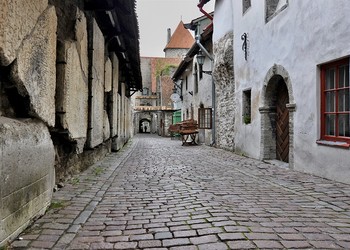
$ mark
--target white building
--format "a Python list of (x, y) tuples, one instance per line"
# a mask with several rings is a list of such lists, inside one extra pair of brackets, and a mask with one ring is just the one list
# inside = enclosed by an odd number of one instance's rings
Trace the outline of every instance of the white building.
[[(289, 163), (289, 168), (344, 182), (350, 183), (350, 95), (349, 76), (350, 34), (348, 30), (350, 19), (346, 17), (350, 10), (350, 2), (346, 0), (333, 1), (329, 0), (312, 1), (308, 0), (264, 0), (216, 0), (214, 26), (214, 43), (233, 30), (234, 99), (230, 100), (236, 105), (233, 113), (227, 113), (227, 119), (234, 114), (233, 141), (233, 149), (248, 156), (260, 159), (275, 159)], [(224, 93), (217, 92), (218, 97)]]
[[(181, 100), (177, 107), (181, 110), (182, 121), (185, 120), (192, 119), (197, 121), (199, 126), (198, 142), (208, 145), (215, 143), (214, 140), (215, 128), (212, 122), (212, 117), (215, 101), (213, 98), (214, 87), (213, 78), (211, 74), (213, 69), (212, 40), (212, 35), (213, 31), (212, 26), (212, 20), (205, 16), (201, 16), (188, 24), (185, 24), (186, 28), (192, 29), (197, 39), (184, 57), (179, 66), (172, 77)], [(198, 53), (202, 55), (203, 62), (198, 64)]]

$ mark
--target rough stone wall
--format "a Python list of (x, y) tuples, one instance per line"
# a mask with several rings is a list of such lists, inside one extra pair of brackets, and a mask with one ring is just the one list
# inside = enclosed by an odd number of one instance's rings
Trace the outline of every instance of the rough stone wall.
[(105, 92), (109, 93), (112, 89), (112, 63), (110, 59), (108, 58), (106, 62), (105, 63)]
[(118, 96), (118, 92), (119, 74), (119, 62), (117, 56), (113, 53), (112, 60), (112, 100), (111, 115), (110, 119), (111, 123), (111, 136), (114, 137), (117, 135), (118, 115), (117, 113), (118, 109), (118, 99), (117, 101)]
[(48, 6), (48, 0), (1, 0), (0, 5), (0, 64), (6, 66), (13, 62), (17, 56), (18, 51), (22, 45), (22, 41), (31, 33), (37, 23), (39, 17), (42, 13)]
[(58, 47), (57, 81), (56, 104), (56, 108), (59, 126), (68, 131), (68, 135), (71, 140), (77, 143), (77, 151), (82, 152), (86, 140), (88, 109), (88, 84), (87, 73), (82, 70), (83, 66), (79, 57), (77, 46), (75, 42), (66, 41)]
[(173, 92), (174, 84), (170, 76), (162, 76), (161, 79), (161, 105), (163, 106), (172, 107), (172, 102), (170, 98), (170, 97)]
[(235, 116), (234, 116), (236, 107), (235, 104), (235, 90), (233, 66), (233, 33), (230, 32), (213, 44), (215, 59), (213, 75), (216, 86), (216, 111), (214, 111), (216, 115), (215, 125), (216, 123), (216, 146), (229, 150), (234, 150), (234, 130)]
[(105, 56), (104, 37), (95, 20), (91, 19), (89, 22), (89, 30), (91, 33), (89, 39), (89, 49), (91, 53), (90, 64), (91, 76), (90, 83), (91, 93), (90, 116), (90, 121), (88, 135), (87, 146), (92, 149), (103, 142), (104, 109), (104, 76)]
[(9, 240), (17, 236), (26, 225), (36, 216), (44, 213), (50, 202), (54, 184), (65, 179), (71, 175), (84, 169), (104, 157), (111, 150), (113, 141), (111, 137), (120, 139), (115, 148), (120, 149), (132, 135), (131, 110), (130, 99), (125, 96), (125, 82), (119, 89), (119, 62), (116, 55), (105, 53), (105, 38), (89, 11), (84, 12), (82, 6), (84, 0), (0, 0), (0, 248)]
[(43, 214), (50, 203), (54, 182), (54, 164), (55, 156), (53, 144), (48, 129), (42, 121), (30, 119), (18, 120), (2, 117), (0, 117), (0, 202), (0, 246), (7, 240), (10, 240), (17, 235), (19, 230), (25, 228), (33, 217)]
[(125, 83), (121, 82), (121, 91), (118, 98), (119, 100), (118, 105), (119, 109), (119, 113), (118, 132), (118, 136), (117, 140), (118, 150), (121, 149), (126, 142), (126, 127), (125, 129), (126, 123), (126, 99), (127, 99), (125, 96)]
[(52, 128), (55, 124), (56, 55), (56, 37), (57, 17), (54, 7), (48, 7), (47, 1), (40, 1), (36, 0), (30, 1), (5, 0), (0, 2), (0, 120), (0, 246), (4, 245), (6, 241), (14, 238), (35, 217), (44, 213), (50, 202), (54, 183), (54, 174), (55, 152), (48, 126)]
[(104, 129), (103, 135), (104, 141), (108, 140), (110, 138), (111, 132), (110, 122), (109, 121), (111, 113), (111, 109), (113, 109), (113, 105), (114, 104), (110, 105), (111, 103), (110, 99), (112, 96), (112, 63), (111, 61), (108, 57), (105, 63), (104, 82), (104, 91), (105, 91), (104, 95), (105, 103), (104, 118), (103, 131)]
[(74, 1), (69, 1), (49, 0), (50, 4), (54, 4), (58, 18), (57, 29), (57, 55), (56, 68), (57, 72), (56, 79), (56, 126), (51, 131), (56, 153), (56, 160), (55, 165), (57, 182), (85, 168), (92, 162), (93, 157), (99, 158), (95, 152), (90, 154), (84, 153), (84, 147), (87, 139), (88, 119), (88, 43), (87, 20), (84, 12), (78, 8)]
[(54, 7), (51, 7), (43, 12), (34, 28), (29, 36), (28, 36), (22, 41), (22, 45), (17, 52), (17, 58), (12, 68), (12, 78), (16, 85), (20, 95), (23, 96), (28, 96), (30, 101), (30, 115), (38, 118), (42, 120), (50, 126), (55, 126), (55, 99), (56, 77), (56, 33), (57, 19)]
[[(141, 57), (141, 66), (142, 80), (142, 84), (144, 88), (148, 88), (149, 90), (149, 94), (151, 94), (151, 92), (156, 92), (152, 90), (152, 81), (151, 68), (151, 64), (152, 58), (148, 57)], [(139, 95), (141, 95), (140, 93)]]

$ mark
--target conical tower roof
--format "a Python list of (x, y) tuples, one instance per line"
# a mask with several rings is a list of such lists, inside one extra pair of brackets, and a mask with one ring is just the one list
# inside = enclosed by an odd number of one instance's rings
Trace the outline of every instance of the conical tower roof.
[(190, 49), (193, 44), (195, 40), (194, 39), (190, 32), (187, 29), (186, 30), (182, 21), (180, 21), (175, 31), (171, 37), (170, 40), (164, 49), (164, 51), (167, 49)]

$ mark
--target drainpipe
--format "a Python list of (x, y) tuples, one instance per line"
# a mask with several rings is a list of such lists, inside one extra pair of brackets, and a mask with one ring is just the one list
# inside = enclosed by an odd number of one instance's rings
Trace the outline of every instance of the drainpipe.
[[(202, 13), (212, 21), (213, 20), (213, 17), (204, 10), (203, 11), (203, 7), (206, 3), (210, 1), (211, 0), (200, 0), (200, 2), (197, 6), (199, 9), (201, 13)], [(214, 24), (211, 22), (206, 28), (206, 29), (212, 26)]]
[[(212, 126), (212, 141), (210, 145), (210, 146), (214, 146), (216, 143), (216, 126), (215, 122), (216, 116), (216, 106), (215, 89), (215, 85), (213, 76), (211, 74), (212, 82), (212, 117), (213, 121)], [(213, 71), (214, 63), (214, 59), (210, 54), (200, 42), (200, 37), (198, 36), (196, 36), (196, 42), (197, 44), (200, 48), (210, 60), (211, 62), (211, 72)]]
[(213, 20), (213, 17), (204, 10), (203, 11), (203, 6), (208, 2), (211, 0), (201, 0), (199, 4), (197, 6), (201, 12), (211, 20)]

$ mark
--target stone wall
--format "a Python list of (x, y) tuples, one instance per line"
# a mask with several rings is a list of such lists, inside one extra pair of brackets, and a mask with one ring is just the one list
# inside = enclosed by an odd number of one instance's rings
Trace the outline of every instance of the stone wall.
[(131, 108), (130, 100), (126, 95), (126, 83), (119, 84), (120, 62), (114, 52), (105, 51), (105, 37), (91, 13), (83, 11), (82, 0), (63, 1), (59, 0), (2, 0), (0, 4), (0, 248), (16, 236), (36, 217), (44, 213), (50, 202), (55, 183), (63, 180), (95, 163), (112, 150), (121, 149), (132, 135)]
[(0, 62), (2, 66), (7, 66), (13, 62), (16, 58), (18, 51), (21, 47), (23, 41), (25, 37), (29, 36), (32, 31), (37, 23), (38, 19), (42, 14), (48, 5), (48, 0), (4, 0), (0, 2)]
[(233, 34), (231, 31), (214, 43), (213, 47), (215, 59), (213, 75), (216, 86), (216, 118), (215, 122), (216, 126), (216, 146), (229, 150), (234, 150), (234, 135), (235, 113), (236, 106), (235, 103), (235, 88), (233, 66)]
[(87, 146), (92, 149), (103, 142), (104, 106), (104, 74), (105, 56), (104, 37), (95, 20), (91, 19), (88, 24), (89, 25), (88, 30), (90, 31), (89, 42), (89, 50), (91, 54), (90, 59), (90, 71), (91, 77), (89, 82), (91, 91), (90, 110), (88, 137)]
[(54, 171), (55, 151), (48, 128), (55, 126), (56, 55), (56, 35), (57, 19), (54, 7), (49, 7), (47, 1), (14, 1), (6, 0), (0, 2), (0, 123), (0, 246), (12, 239), (35, 217), (43, 214), (50, 203), (54, 184), (55, 170)]
[[(45, 212), (46, 207), (50, 204), (54, 182), (54, 149), (50, 135), (48, 130), (44, 123), (38, 120), (26, 119), (18, 120), (2, 117), (0, 117), (0, 168), (1, 172), (0, 179), (0, 243), (7, 239), (11, 239), (17, 232), (27, 226), (31, 219)], [(20, 151), (20, 158), (18, 154)]]
[(22, 45), (17, 51), (17, 57), (12, 67), (11, 77), (15, 84), (21, 96), (29, 96), (30, 104), (29, 114), (42, 120), (50, 126), (55, 126), (55, 104), (56, 70), (55, 66), (56, 62), (56, 33), (57, 19), (54, 7), (50, 7), (42, 13), (30, 35), (24, 38), (21, 45)]
[(118, 101), (118, 97), (119, 71), (119, 62), (117, 57), (114, 53), (112, 56), (112, 94), (110, 106), (111, 111), (110, 115), (111, 127), (111, 136), (113, 137), (117, 136), (118, 130), (117, 132), (118, 116), (117, 112), (118, 110), (117, 105)]

